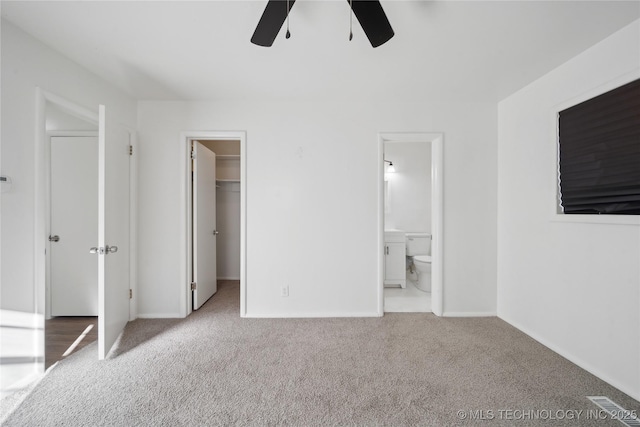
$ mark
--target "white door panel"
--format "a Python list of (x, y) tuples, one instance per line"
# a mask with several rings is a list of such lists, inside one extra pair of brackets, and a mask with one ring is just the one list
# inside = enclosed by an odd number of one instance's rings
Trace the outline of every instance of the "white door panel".
[(216, 158), (214, 153), (199, 142), (194, 142), (193, 183), (193, 276), (196, 287), (193, 293), (193, 309), (197, 310), (217, 291), (216, 224)]
[(98, 174), (96, 168), (98, 160), (98, 141), (96, 137), (51, 137), (51, 169), (50, 192), (51, 196), (50, 229), (53, 238), (50, 244), (50, 268), (51, 316), (98, 316), (98, 260), (86, 249), (96, 244), (98, 237)]
[(129, 153), (130, 135), (126, 129), (114, 123), (104, 105), (99, 106), (99, 155), (98, 248), (105, 253), (98, 254), (99, 337), (98, 341), (99, 359), (104, 359), (129, 320), (129, 260), (129, 220), (130, 216), (129, 201)]

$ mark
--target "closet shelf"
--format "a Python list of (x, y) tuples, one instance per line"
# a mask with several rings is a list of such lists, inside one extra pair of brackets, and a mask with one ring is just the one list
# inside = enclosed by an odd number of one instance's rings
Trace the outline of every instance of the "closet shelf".
[(229, 183), (238, 182), (239, 184), (240, 180), (241, 179), (216, 179), (216, 182), (231, 182)]
[(218, 160), (238, 160), (240, 159), (240, 155), (217, 155), (216, 158)]

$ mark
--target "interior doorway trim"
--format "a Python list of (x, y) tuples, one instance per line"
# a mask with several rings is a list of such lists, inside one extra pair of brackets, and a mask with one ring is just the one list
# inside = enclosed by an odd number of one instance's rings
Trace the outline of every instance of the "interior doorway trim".
[(245, 131), (186, 131), (180, 133), (180, 166), (181, 174), (184, 180), (181, 189), (181, 212), (181, 218), (180, 241), (184, 243), (181, 250), (180, 275), (183, 279), (183, 287), (180, 293), (182, 311), (181, 315), (186, 318), (192, 311), (192, 292), (190, 287), (191, 277), (190, 265), (192, 261), (191, 232), (191, 192), (192, 188), (191, 175), (191, 141), (196, 140), (238, 140), (240, 144), (240, 230), (241, 237), (240, 248), (240, 316), (245, 318), (247, 301), (246, 282), (246, 268), (247, 262), (246, 239), (247, 233), (246, 196), (247, 181), (246, 164), (247, 156)]
[[(34, 152), (34, 192), (35, 196), (34, 205), (35, 214), (34, 219), (34, 282), (35, 312), (42, 315), (46, 318), (50, 317), (49, 308), (47, 301), (47, 257), (46, 253), (49, 222), (48, 206), (49, 200), (49, 191), (48, 193), (50, 155), (48, 142), (50, 137), (46, 129), (46, 109), (47, 103), (51, 103), (68, 114), (98, 127), (98, 113), (83, 107), (65, 98), (37, 87), (36, 92), (36, 110)], [(37, 348), (44, 350), (44, 338), (42, 338), (41, 348)]]
[[(48, 246), (50, 204), (50, 137), (55, 136), (98, 136), (99, 115), (97, 109), (93, 111), (61, 96), (36, 86), (36, 108), (34, 154), (34, 192), (35, 196), (34, 205), (35, 217), (34, 230), (34, 246), (35, 250), (34, 259), (34, 292), (36, 313), (43, 315), (46, 320), (50, 318), (50, 306), (48, 302), (49, 295)], [(135, 320), (137, 316), (138, 293), (137, 282), (137, 183), (138, 176), (137, 165), (137, 135), (136, 130), (126, 125), (121, 124), (129, 133), (129, 143), (132, 148), (132, 154), (129, 163), (129, 196), (130, 200), (129, 213), (130, 238), (129, 245), (130, 256), (129, 285), (133, 296), (130, 300), (129, 306), (129, 320)], [(96, 131), (68, 130), (46, 131), (47, 103), (54, 105), (65, 113), (90, 124), (95, 125)]]
[(378, 136), (378, 217), (378, 274), (379, 278), (378, 295), (378, 314), (383, 317), (384, 311), (384, 146), (385, 142), (427, 142), (431, 144), (431, 173), (432, 177), (431, 188), (432, 212), (431, 228), (432, 240), (432, 312), (438, 316), (442, 316), (444, 304), (443, 258), (444, 252), (443, 248), (444, 188), (443, 180), (444, 172), (444, 162), (443, 153), (444, 133), (414, 132), (380, 132)]
[[(49, 221), (48, 204), (49, 191), (48, 193), (50, 155), (48, 142), (49, 138), (46, 128), (46, 111), (47, 103), (51, 103), (66, 113), (98, 127), (98, 113), (81, 106), (72, 101), (36, 86), (35, 94), (34, 183), (34, 271), (33, 286), (35, 321), (34, 328), (44, 330), (44, 319), (50, 316), (49, 307), (47, 303), (47, 252)], [(44, 333), (38, 335), (34, 345), (34, 355), (45, 355)], [(44, 373), (44, 360), (36, 357), (34, 364), (34, 372)]]

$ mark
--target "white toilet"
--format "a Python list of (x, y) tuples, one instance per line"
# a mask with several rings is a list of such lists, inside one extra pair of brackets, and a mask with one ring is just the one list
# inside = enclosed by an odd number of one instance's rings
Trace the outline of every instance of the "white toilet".
[(431, 292), (431, 235), (427, 233), (406, 233), (406, 253), (408, 260), (409, 268), (412, 273), (411, 277), (413, 279), (417, 276), (417, 280), (412, 280), (411, 280), (419, 290), (426, 292)]

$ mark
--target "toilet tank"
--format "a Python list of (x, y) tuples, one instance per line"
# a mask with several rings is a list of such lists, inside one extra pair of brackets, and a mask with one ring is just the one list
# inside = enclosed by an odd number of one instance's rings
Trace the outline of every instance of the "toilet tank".
[(430, 255), (431, 243), (431, 235), (427, 233), (406, 233), (406, 256), (423, 255)]

